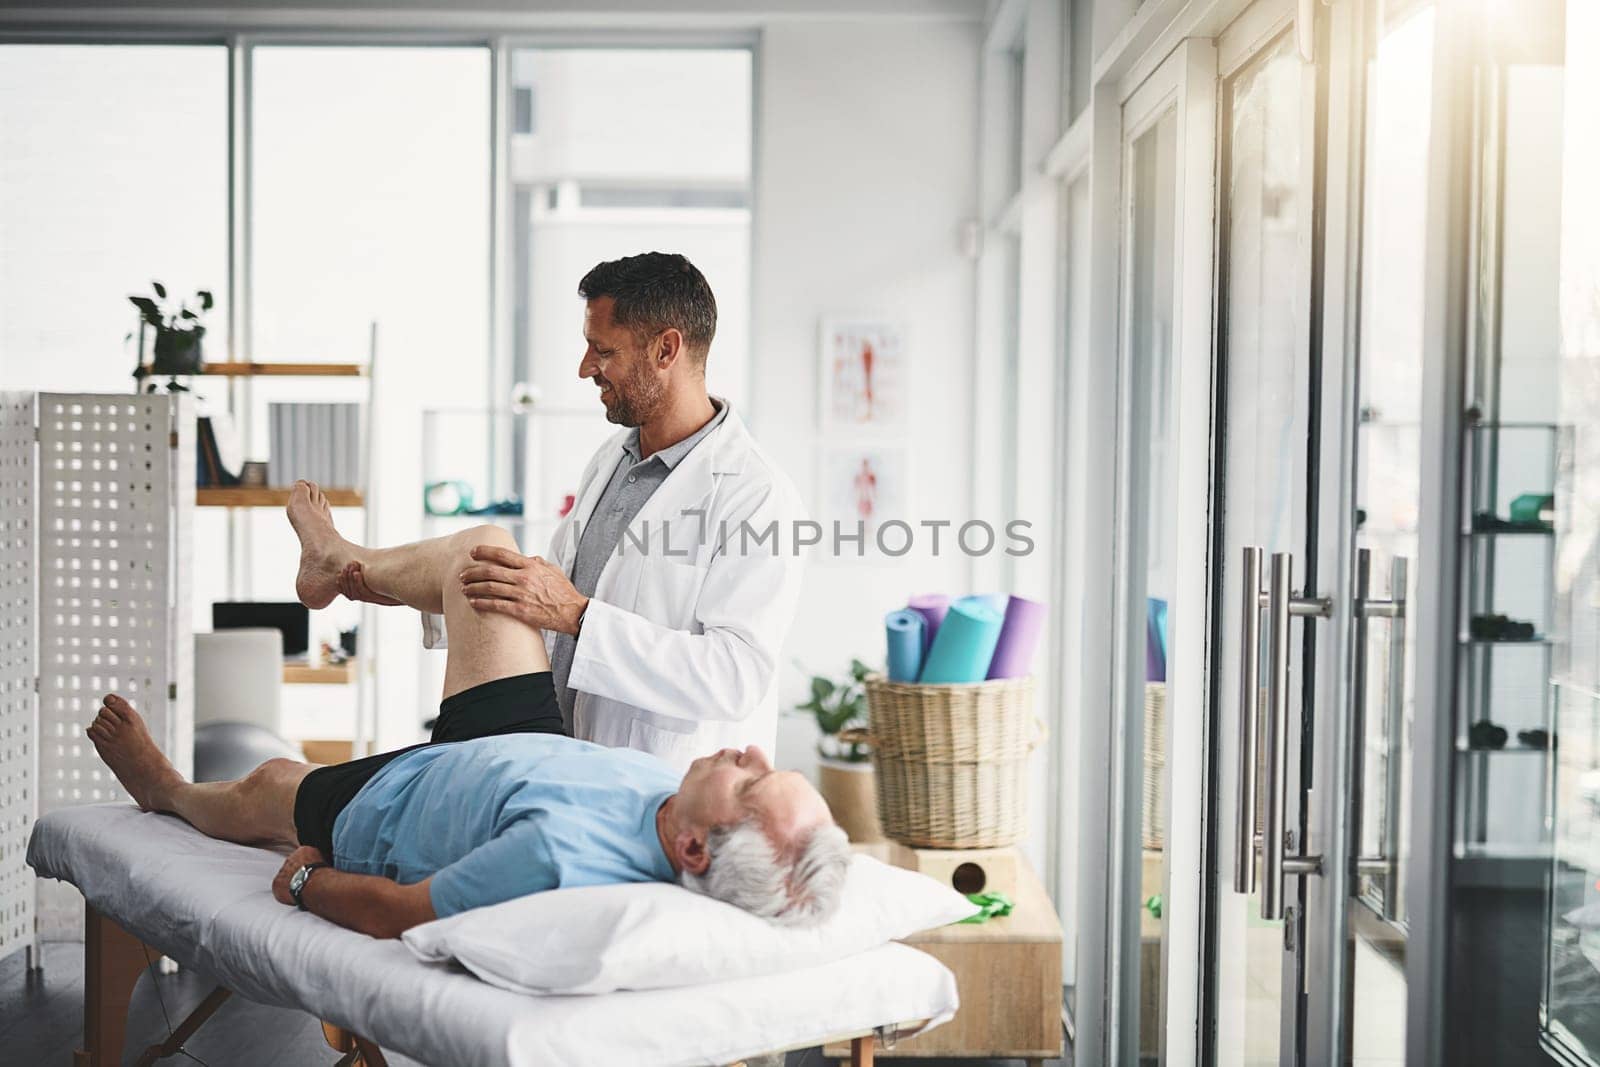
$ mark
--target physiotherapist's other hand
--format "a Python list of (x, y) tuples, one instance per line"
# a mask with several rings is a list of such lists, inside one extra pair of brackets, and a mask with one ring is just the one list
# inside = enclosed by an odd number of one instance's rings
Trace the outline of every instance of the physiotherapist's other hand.
[(339, 592), (351, 601), (372, 603), (385, 606), (398, 606), (403, 603), (399, 600), (373, 591), (366, 583), (361, 564), (353, 560), (345, 566), (337, 578), (336, 585)]
[(576, 635), (588, 598), (579, 592), (560, 568), (537, 556), (527, 557), (500, 546), (478, 545), (471, 550), (473, 562), (461, 574), (463, 593), (476, 610), (497, 612), (511, 616), (539, 629)]
[(289, 890), (289, 884), (292, 877), (299, 869), (310, 864), (328, 862), (325, 856), (316, 847), (302, 845), (289, 854), (280, 870), (273, 879), (272, 886), (274, 898), (285, 905), (294, 906), (295, 902)]

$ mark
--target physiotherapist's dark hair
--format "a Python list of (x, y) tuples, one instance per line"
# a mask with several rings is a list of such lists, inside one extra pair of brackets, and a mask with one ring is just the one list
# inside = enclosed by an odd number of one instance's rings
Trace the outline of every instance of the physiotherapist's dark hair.
[(613, 321), (643, 340), (671, 327), (679, 330), (689, 351), (703, 361), (715, 334), (717, 314), (715, 298), (703, 274), (682, 254), (650, 252), (598, 264), (581, 279), (577, 293), (587, 301), (609, 296), (614, 300)]

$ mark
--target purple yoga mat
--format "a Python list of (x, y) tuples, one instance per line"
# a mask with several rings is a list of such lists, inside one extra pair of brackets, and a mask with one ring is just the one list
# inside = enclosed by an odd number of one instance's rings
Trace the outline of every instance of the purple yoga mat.
[(1045, 604), (1019, 596), (1010, 596), (1006, 604), (1003, 623), (986, 678), (993, 679), (1024, 677), (1029, 674), (1045, 617)]
[(943, 594), (924, 594), (911, 597), (908, 602), (907, 607), (923, 616), (926, 624), (923, 631), (923, 654), (926, 655), (931, 647), (935, 636), (948, 611), (950, 601), (948, 596)]

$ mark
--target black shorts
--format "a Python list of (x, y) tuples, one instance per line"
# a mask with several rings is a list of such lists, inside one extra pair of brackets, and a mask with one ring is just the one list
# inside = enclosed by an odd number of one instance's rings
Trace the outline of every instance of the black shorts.
[(550, 671), (500, 678), (444, 698), (429, 742), (310, 771), (298, 787), (294, 807), (294, 821), (300, 844), (314, 846), (332, 861), (334, 821), (355, 796), (388, 762), (405, 753), (431, 745), (513, 733), (566, 733)]

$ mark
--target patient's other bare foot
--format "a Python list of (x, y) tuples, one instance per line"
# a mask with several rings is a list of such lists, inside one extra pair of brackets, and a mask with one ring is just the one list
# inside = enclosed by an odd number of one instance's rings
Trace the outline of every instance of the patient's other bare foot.
[(86, 730), (101, 757), (141, 809), (149, 811), (169, 810), (168, 801), (172, 787), (184, 784), (184, 779), (157, 747), (142, 717), (126, 700), (115, 694), (108, 694), (94, 722)]
[(349, 546), (336, 530), (327, 498), (315, 483), (302, 480), (293, 485), (286, 510), (288, 518), (301, 542), (301, 558), (295, 585), (297, 597), (307, 608), (320, 609), (331, 603), (338, 594), (338, 580), (344, 564), (350, 557)]

